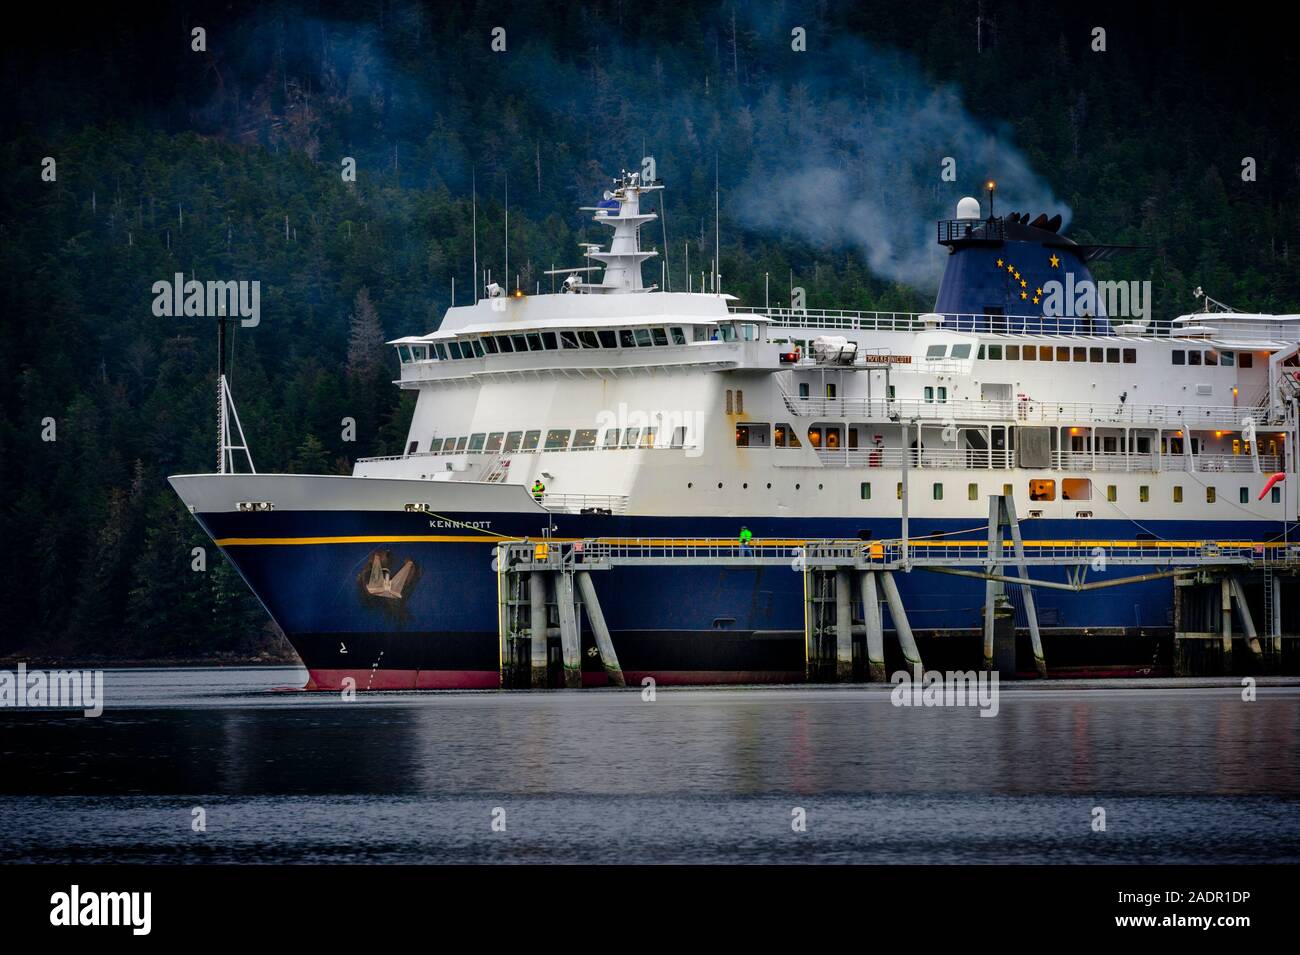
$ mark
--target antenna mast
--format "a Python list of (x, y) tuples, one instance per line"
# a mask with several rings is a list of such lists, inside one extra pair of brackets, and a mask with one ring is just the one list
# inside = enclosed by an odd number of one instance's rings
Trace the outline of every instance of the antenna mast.
[[(226, 325), (238, 320), (226, 317), (224, 301), (219, 307), (217, 320), (218, 330), (218, 377), (217, 381), (218, 401), (217, 427), (218, 449), (217, 474), (235, 473), (234, 460), (234, 450), (243, 451), (248, 462), (250, 473), (256, 473), (226, 376)], [(233, 417), (240, 444), (235, 446), (231, 440), (230, 421)]]
[(474, 288), (473, 303), (477, 303), (480, 284), (477, 265), (476, 206), (476, 165), (472, 169), (472, 235), (473, 257), (473, 284)]
[(714, 269), (714, 293), (720, 293), (720, 217), (718, 156), (715, 148), (715, 246)]

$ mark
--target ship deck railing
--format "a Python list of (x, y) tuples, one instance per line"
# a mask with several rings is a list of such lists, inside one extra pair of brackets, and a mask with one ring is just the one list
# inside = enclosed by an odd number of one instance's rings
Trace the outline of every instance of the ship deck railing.
[(1014, 336), (1039, 335), (1085, 338), (1188, 339), (1218, 338), (1264, 343), (1294, 343), (1299, 330), (1296, 323), (1279, 320), (1216, 320), (1215, 314), (1205, 313), (1203, 323), (1194, 325), (1166, 320), (1115, 319), (1062, 316), (961, 313), (838, 310), (731, 305), (728, 310), (735, 315), (762, 315), (770, 327), (809, 329), (824, 331), (884, 331), (917, 332), (933, 327), (922, 316), (943, 315), (943, 330)]
[(1058, 402), (1022, 399), (1010, 400), (949, 399), (944, 401), (926, 401), (918, 399), (800, 397), (786, 394), (784, 400), (787, 410), (799, 417), (815, 417), (841, 420), (851, 418), (868, 421), (984, 421), (1015, 424), (1054, 423), (1096, 426), (1167, 427), (1194, 429), (1239, 430), (1249, 421), (1265, 427), (1275, 420), (1267, 408), (1234, 406), (1144, 404), (1109, 402)]
[[(1272, 473), (1282, 469), (1281, 455), (1271, 454), (1259, 455), (1257, 459), (1250, 454), (1206, 453), (1187, 455), (1181, 453), (1097, 452), (1052, 451), (1047, 469), (1059, 471), (1238, 473)], [(824, 467), (936, 470), (1003, 470), (1023, 467), (1015, 450), (991, 449), (925, 448), (816, 448), (817, 457)]]
[(1024, 559), (1017, 556), (1013, 540), (1004, 540), (991, 551), (987, 539), (919, 538), (874, 541), (790, 538), (754, 538), (745, 545), (733, 538), (660, 538), (594, 538), (577, 541), (523, 541), (504, 544), (511, 569), (602, 570), (626, 566), (784, 566), (798, 572), (813, 568), (839, 568), (870, 570), (937, 567), (980, 568), (1005, 565), (1085, 567), (1102, 574), (1110, 567), (1197, 568), (1236, 566), (1252, 569), (1300, 569), (1300, 543), (1279, 541), (1139, 540), (1098, 539), (1024, 540)]

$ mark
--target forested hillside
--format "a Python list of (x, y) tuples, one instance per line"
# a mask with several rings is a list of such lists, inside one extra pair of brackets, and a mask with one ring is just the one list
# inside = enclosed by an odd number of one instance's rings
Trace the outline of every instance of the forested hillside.
[[(466, 302), (471, 290), (471, 191), (476, 190), (479, 261), (501, 279), (508, 188), (510, 281), (532, 290), (552, 264), (578, 264), (580, 242), (607, 239), (576, 207), (591, 204), (615, 173), (651, 154), (668, 189), (650, 244), (667, 251), (667, 276), (676, 290), (711, 268), (717, 179), (724, 287), (748, 304), (785, 297), (792, 277), (813, 307), (925, 309), (943, 266), (932, 223), (992, 175), (1005, 211), (1062, 212), (1074, 238), (1142, 246), (1104, 266), (1104, 277), (1152, 280), (1158, 317), (1194, 309), (1194, 286), (1241, 308), (1299, 312), (1300, 118), (1291, 95), (1298, 64), (1293, 44), (1261, 16), (1192, 16), (1171, 5), (996, 2), (756, 4), (531, 0), (423, 5), (386, 0), (366, 3), (176, 3), (69, 14), (64, 24), (15, 25), (4, 39), (0, 213), (0, 655), (151, 657), (251, 654), (277, 645), (256, 602), (211, 546), (206, 573), (191, 571), (191, 548), (209, 543), (165, 483), (167, 474), (213, 469), (216, 333), (210, 320), (154, 316), (152, 283), (174, 277), (261, 282), (261, 324), (234, 332), (231, 381), (258, 469), (347, 473), (356, 457), (400, 451), (411, 406), (392, 385), (396, 363), (383, 339), (433, 330), (452, 295)], [(944, 157), (956, 159), (957, 181), (940, 180)], [(356, 419), (356, 441), (343, 441), (342, 418)], [(1106, 51), (1093, 51), (1093, 28), (1105, 28)], [(806, 50), (792, 50), (793, 28), (805, 30)], [(504, 28), (505, 51), (492, 50), (493, 28)], [(355, 182), (341, 176), (345, 157), (356, 160)], [(1254, 159), (1255, 180), (1242, 181), (1243, 158)]]

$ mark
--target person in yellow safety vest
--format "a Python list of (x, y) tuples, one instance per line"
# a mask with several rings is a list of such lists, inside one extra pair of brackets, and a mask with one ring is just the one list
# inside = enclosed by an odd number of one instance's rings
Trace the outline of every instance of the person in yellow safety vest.
[(752, 552), (750, 545), (753, 537), (752, 533), (747, 526), (742, 526), (739, 537), (740, 552), (742, 556), (749, 556)]
[(538, 503), (541, 503), (545, 490), (545, 486), (538, 478), (534, 483), (531, 490), (534, 498)]

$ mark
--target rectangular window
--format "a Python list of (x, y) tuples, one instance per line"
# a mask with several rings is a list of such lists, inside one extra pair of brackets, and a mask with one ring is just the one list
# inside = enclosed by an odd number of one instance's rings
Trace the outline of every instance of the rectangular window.
[(651, 338), (649, 329), (645, 328), (638, 328), (633, 330), (637, 347), (651, 347)]
[(510, 336), (516, 353), (523, 353), (529, 351), (526, 334), (515, 334)]
[(860, 500), (871, 500), (871, 482), (860, 482)]
[(1113, 485), (1107, 485), (1107, 501), (1112, 502), (1117, 502), (1117, 486), (1112, 484)]
[(1201, 365), (1201, 352), (1197, 351), (1188, 351), (1188, 364), (1191, 366), (1197, 366)]
[(437, 452), (441, 450), (442, 444), (442, 439), (438, 437), (435, 437), (430, 440), (429, 451), (432, 452)]
[(651, 329), (652, 340), (654, 345), (659, 346), (666, 346), (668, 342), (667, 334), (664, 328), (656, 327)]
[(670, 444), (671, 448), (680, 449), (685, 447), (686, 431), (686, 426), (676, 426), (673, 431)]
[(567, 447), (569, 442), (570, 431), (566, 429), (555, 429), (547, 431), (545, 446), (545, 450), (552, 450), (563, 449)]
[(489, 452), (501, 451), (504, 438), (504, 433), (500, 432), (489, 433), (484, 449)]
[(932, 490), (933, 500), (943, 500), (943, 484), (938, 482), (933, 484)]
[(1055, 500), (1056, 494), (1055, 480), (1051, 479), (1034, 479), (1029, 481), (1029, 499), (1032, 501), (1050, 501)]
[(572, 447), (574, 450), (594, 448), (596, 444), (597, 434), (597, 429), (579, 429), (574, 434)]
[(1014, 361), (1020, 359), (1020, 345), (1006, 345), (1006, 359)]
[[(799, 397), (805, 399), (810, 396), (810, 387), (808, 382), (799, 383)], [(892, 397), (891, 393), (890, 397)]]
[(684, 330), (680, 327), (672, 327), (670, 330), (673, 345), (685, 345), (687, 342)]
[(1122, 351), (1122, 362), (1128, 364), (1133, 364), (1137, 362), (1136, 353), (1136, 348), (1124, 348)]
[(1120, 348), (1106, 348), (1106, 357), (1107, 363), (1120, 363)]
[[(1003, 354), (1003, 349), (1001, 345), (991, 345), (988, 346), (988, 356), (989, 360), (1002, 360)], [(954, 346), (953, 353), (953, 357), (966, 357), (956, 355), (958, 346)]]
[(947, 390), (946, 386), (939, 386), (937, 389), (937, 399), (939, 403), (945, 403), (947, 399)]
[(514, 346), (512, 340), (509, 336), (497, 336), (496, 339), (499, 349), (501, 353), (514, 353)]
[(1240, 352), (1238, 355), (1238, 367), (1244, 369), (1248, 369), (1253, 367), (1253, 353), (1247, 352)]
[(1077, 362), (1087, 362), (1087, 348), (1082, 346), (1075, 346), (1073, 349), (1072, 361)]
[(1103, 354), (1103, 349), (1099, 347), (1093, 347), (1089, 349), (1089, 361), (1093, 363), (1102, 363), (1104, 359)]
[(600, 345), (598, 337), (594, 331), (586, 330), (580, 330), (578, 333), (578, 339), (583, 348), (588, 349), (598, 349)]
[[(955, 359), (967, 359), (970, 357), (971, 347), (970, 343), (954, 344), (952, 350), (951, 357)], [(993, 355), (990, 357), (1000, 357), (1000, 355)]]
[[(467, 440), (467, 436), (461, 436), (456, 439), (455, 451), (464, 451), (466, 448)], [(443, 450), (446, 450), (445, 446)]]
[(602, 446), (605, 448), (616, 448), (619, 446), (620, 430), (615, 428), (605, 430)]
[(580, 347), (577, 339), (577, 333), (572, 330), (564, 330), (559, 333), (559, 340), (562, 348), (567, 349), (577, 349)]
[(1037, 348), (1033, 345), (1025, 345), (1022, 350), (1022, 360), (1031, 362), (1037, 360)]
[(1242, 504), (1249, 504), (1249, 489), (1243, 486), (1239, 488), (1239, 502)]
[(448, 360), (448, 352), (445, 345), (441, 343), (437, 343), (434, 347), (438, 358), (441, 360)]
[(476, 338), (471, 341), (471, 343), (475, 357), (484, 357), (484, 350), (480, 340)]
[(1207, 350), (1204, 354), (1204, 364), (1207, 366), (1218, 366), (1218, 353), (1213, 350)]
[(973, 501), (978, 500), (978, 483), (968, 483), (968, 500)]
[(1150, 496), (1150, 490), (1148, 485), (1141, 485), (1139, 488), (1139, 501), (1143, 503), (1149, 502)]
[(1215, 486), (1206, 486), (1206, 503), (1212, 504), (1216, 502), (1217, 496), (1217, 491)]
[(1271, 489), (1270, 496), (1271, 503), (1277, 504), (1281, 502), (1281, 487), (1275, 486)]
[(503, 450), (507, 452), (512, 452), (519, 449), (522, 437), (522, 432), (518, 431), (513, 431), (506, 434)]
[(624, 448), (634, 448), (638, 446), (640, 438), (641, 429), (636, 427), (626, 429), (624, 437)]
[(597, 331), (598, 339), (601, 347), (608, 349), (616, 348), (618, 345), (616, 332), (613, 330), (606, 329)]
[(945, 357), (947, 346), (942, 344), (929, 345), (926, 354), (926, 359), (941, 359)]
[(1059, 362), (1068, 362), (1070, 359), (1070, 348), (1067, 346), (1057, 346), (1056, 351), (1055, 360)]
[(1183, 503), (1183, 487), (1180, 485), (1174, 485), (1172, 497), (1174, 503)]
[(1181, 366), (1186, 364), (1186, 356), (1184, 351), (1180, 350), (1173, 350), (1171, 353), (1172, 364), (1176, 366)]
[[(736, 414), (744, 414), (743, 390), (737, 388), (736, 395)], [(834, 393), (827, 395), (830, 397), (834, 397)]]
[(928, 403), (933, 403), (934, 397), (934, 389), (931, 385), (924, 388), (924, 400)]
[(902, 481), (896, 483), (896, 495), (897, 499), (901, 500), (902, 496)]
[(418, 440), (409, 442), (407, 453), (409, 455), (417, 453), (419, 444)]
[(641, 447), (646, 448), (654, 448), (658, 446), (657, 435), (657, 428), (653, 427), (649, 427), (644, 430), (641, 441)]
[(453, 341), (447, 343), (448, 350), (452, 359), (458, 359), (463, 358), (460, 343)]
[(1013, 486), (1010, 484), (1004, 484), (1002, 489), (1003, 491), (1003, 495), (1009, 497), (1013, 494)]
[(532, 333), (528, 333), (526, 337), (531, 351), (539, 351), (543, 350), (541, 338), (539, 333), (534, 332)]
[(484, 447), (486, 437), (486, 433), (478, 433), (470, 436), (468, 450), (473, 451), (481, 451)]
[(556, 333), (552, 331), (545, 331), (541, 333), (541, 338), (544, 349), (549, 350), (558, 350), (558, 342)]
[(522, 450), (527, 451), (535, 450), (538, 446), (540, 435), (540, 430), (531, 430), (525, 432), (522, 445)]
[(733, 390), (728, 388), (725, 392), (725, 413), (729, 415), (734, 414), (734, 405)]
[(483, 339), (483, 346), (488, 354), (498, 354), (499, 350), (495, 336), (488, 336)]
[(1051, 345), (1039, 346), (1039, 361), (1053, 361), (1053, 350)]
[(1081, 501), (1091, 500), (1091, 479), (1071, 478), (1064, 478), (1062, 482), (1062, 500)]
[(1222, 352), (1220, 356), (1220, 362), (1223, 367), (1231, 367), (1235, 366), (1235, 353), (1231, 352)]

